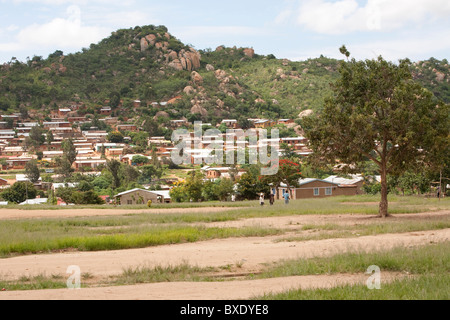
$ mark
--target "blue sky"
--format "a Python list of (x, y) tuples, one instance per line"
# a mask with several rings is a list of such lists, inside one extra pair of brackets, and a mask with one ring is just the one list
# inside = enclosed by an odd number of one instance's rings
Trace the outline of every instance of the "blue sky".
[(166, 26), (171, 34), (187, 44), (191, 44), (197, 49), (214, 49), (220, 45), (254, 48), (257, 54), (273, 54), (278, 58), (286, 58), (294, 61), (318, 57), (322, 54), (327, 57), (340, 58), (339, 47), (344, 44), (356, 59), (372, 59), (380, 55), (393, 62), (407, 57), (414, 61), (423, 60), (432, 57), (439, 59), (450, 58), (450, 0), (444, 0), (242, 0), (213, 1), (199, 0), (182, 1), (105, 0), (0, 0), (0, 64), (9, 61), (14, 57), (23, 61), (36, 55), (46, 57), (56, 50), (62, 50), (66, 53), (75, 53), (108, 36), (117, 29), (153, 24)]

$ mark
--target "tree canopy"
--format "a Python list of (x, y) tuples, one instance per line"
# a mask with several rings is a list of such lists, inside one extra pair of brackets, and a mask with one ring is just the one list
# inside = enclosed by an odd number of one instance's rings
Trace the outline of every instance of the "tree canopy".
[[(412, 79), (410, 60), (402, 60), (395, 64), (380, 57), (375, 60), (358, 61), (353, 58), (342, 61), (339, 69), (340, 77), (332, 86), (333, 97), (326, 99), (323, 113), (304, 119), (305, 133), (317, 158), (323, 163), (345, 164), (347, 169), (356, 168), (358, 163), (368, 159), (377, 165), (381, 176), (381, 192), (380, 215), (384, 217), (388, 215), (387, 174), (400, 174), (412, 166), (422, 165), (427, 166), (438, 165), (444, 161), (445, 153), (449, 147), (449, 105), (436, 100), (432, 93), (425, 89)], [(340, 50), (348, 59), (351, 55), (344, 46)]]

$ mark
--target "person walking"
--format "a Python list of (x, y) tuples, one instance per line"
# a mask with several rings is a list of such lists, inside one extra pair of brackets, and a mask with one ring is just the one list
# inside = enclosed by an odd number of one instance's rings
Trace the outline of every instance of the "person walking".
[(289, 192), (285, 192), (283, 196), (285, 201), (286, 206), (288, 204), (289, 204), (290, 197)]
[(264, 206), (264, 195), (262, 192), (260, 195), (259, 202), (260, 200), (260, 205), (263, 206)]
[(269, 202), (270, 200), (270, 205), (273, 205), (274, 203), (274, 199), (275, 197), (273, 193), (271, 193), (270, 195)]

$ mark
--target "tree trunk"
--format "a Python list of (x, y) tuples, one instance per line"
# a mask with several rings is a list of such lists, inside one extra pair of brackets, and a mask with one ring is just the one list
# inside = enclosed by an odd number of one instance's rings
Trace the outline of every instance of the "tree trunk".
[(380, 217), (385, 218), (388, 216), (388, 199), (387, 178), (387, 172), (386, 165), (382, 165), (381, 170), (381, 200), (379, 209), (379, 213)]

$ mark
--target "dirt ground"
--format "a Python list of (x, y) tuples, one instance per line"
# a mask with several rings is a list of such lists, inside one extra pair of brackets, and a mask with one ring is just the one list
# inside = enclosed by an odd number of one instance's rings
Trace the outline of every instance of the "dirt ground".
[[(23, 256), (4, 259), (0, 259), (0, 279), (13, 280), (24, 276), (47, 275), (61, 275), (68, 279), (67, 268), (73, 265), (79, 266), (82, 274), (88, 274), (94, 279), (103, 279), (120, 274), (127, 268), (177, 265), (186, 264), (202, 267), (221, 267), (228, 266), (236, 278), (231, 281), (203, 282), (185, 282), (163, 283), (115, 287), (100, 287), (77, 290), (64, 289), (32, 291), (0, 292), (0, 300), (66, 300), (90, 300), (94, 299), (107, 300), (226, 300), (245, 299), (271, 292), (278, 292), (293, 288), (326, 288), (342, 284), (365, 283), (370, 275), (362, 274), (319, 275), (256, 280), (242, 280), (239, 276), (259, 272), (264, 265), (289, 259), (331, 256), (342, 252), (386, 250), (397, 246), (412, 247), (425, 244), (450, 241), (450, 229), (439, 230), (390, 234), (333, 239), (301, 241), (278, 241), (291, 235), (289, 233), (279, 236), (219, 239), (193, 243), (187, 243), (146, 248), (103, 252), (71, 252)], [(333, 224), (351, 226), (361, 224), (379, 223), (384, 220), (372, 216), (362, 215), (312, 215), (269, 218), (259, 218), (210, 224), (207, 226), (227, 227), (260, 226), (289, 229), (294, 232), (314, 232), (314, 230), (301, 231), (303, 226)], [(60, 211), (31, 211), (26, 213), (29, 218), (124, 214), (123, 210), (79, 210), (73, 209)], [(450, 219), (450, 210), (426, 213), (394, 215), (389, 221)], [(0, 220), (24, 218), (24, 211), (1, 209)], [(386, 273), (382, 273), (382, 282), (409, 275)], [(230, 210), (230, 208), (194, 208), (195, 212), (203, 211)], [(168, 209), (172, 212), (187, 212), (192, 209)]]

